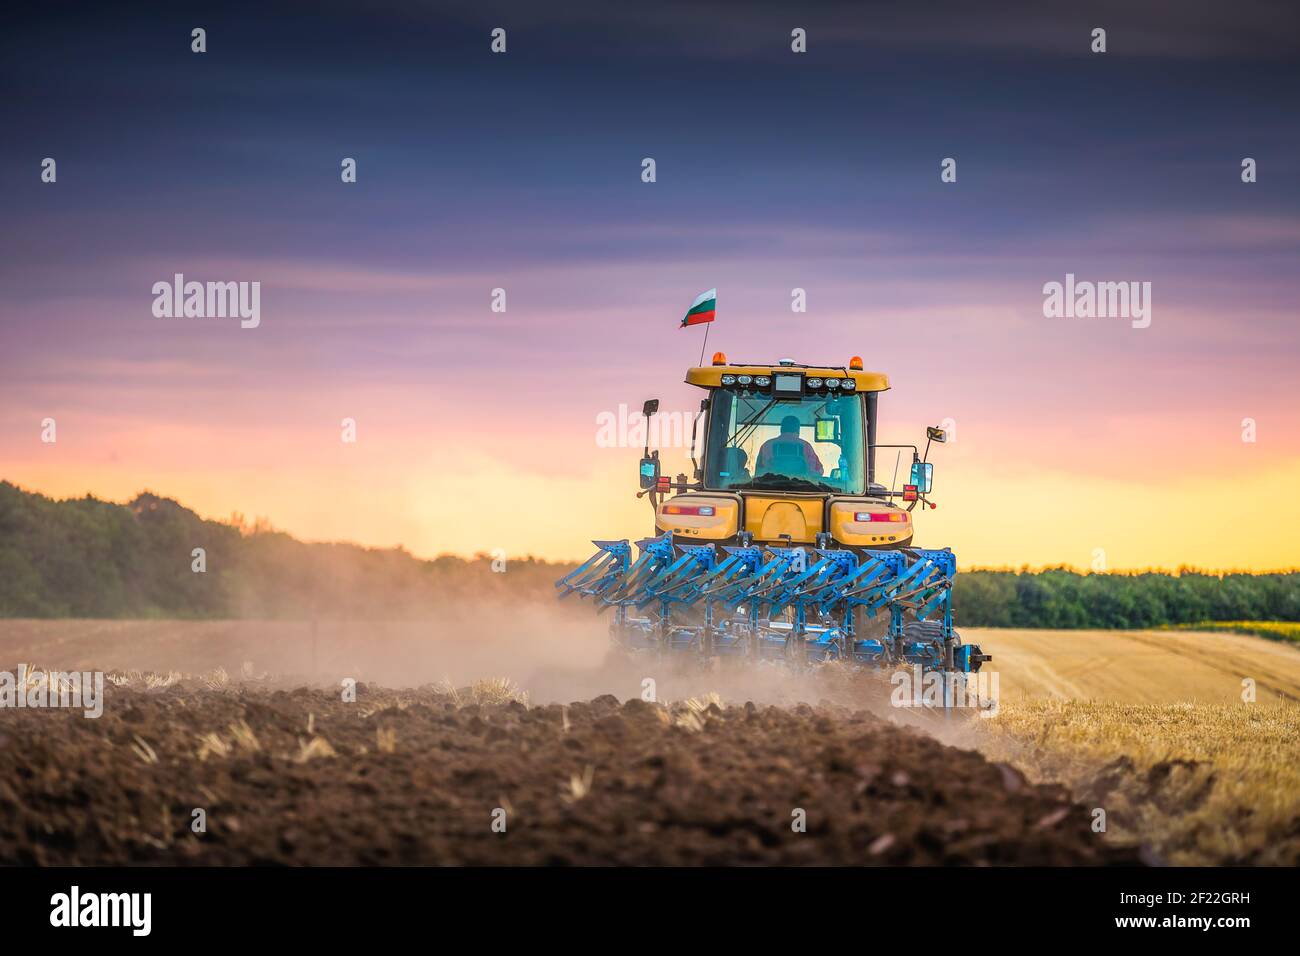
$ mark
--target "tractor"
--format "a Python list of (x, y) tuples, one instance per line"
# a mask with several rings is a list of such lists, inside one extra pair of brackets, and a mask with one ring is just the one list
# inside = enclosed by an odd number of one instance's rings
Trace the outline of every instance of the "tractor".
[[(688, 369), (685, 382), (706, 391), (690, 437), (693, 478), (661, 475), (659, 452), (646, 445), (639, 465), (639, 497), (647, 497), (654, 512), (654, 535), (631, 545), (628, 540), (598, 540), (596, 554), (557, 582), (561, 598), (575, 593), (611, 613), (611, 643), (619, 653), (660, 655), (706, 662), (733, 659), (783, 662), (799, 668), (834, 662), (870, 668), (910, 667), (945, 675), (972, 674), (991, 658), (977, 646), (963, 643), (953, 624), (951, 595), (956, 566), (952, 551), (914, 548), (913, 509), (932, 507), (933, 465), (927, 460), (931, 445), (947, 441), (943, 428), (927, 427), (925, 447), (877, 443), (878, 398), (890, 386), (886, 374), (866, 371), (857, 356), (844, 367), (800, 365), (786, 358), (771, 364), (733, 364), (719, 351), (708, 365)], [(646, 422), (659, 411), (657, 399), (643, 405)], [(881, 464), (890, 469), (889, 484), (882, 483)], [(897, 484), (906, 453), (906, 473)]]

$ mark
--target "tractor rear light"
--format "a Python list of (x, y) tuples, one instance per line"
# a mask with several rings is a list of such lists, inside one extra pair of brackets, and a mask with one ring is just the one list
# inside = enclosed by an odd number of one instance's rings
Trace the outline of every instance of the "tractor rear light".
[(664, 492), (670, 490), (671, 482), (671, 478), (666, 476), (662, 476), (657, 479), (657, 491)]
[(723, 386), (730, 386), (735, 384), (737, 380), (736, 375), (726, 374), (727, 375), (722, 375), (720, 381)]
[(891, 512), (859, 512), (855, 513), (855, 521), (862, 522), (902, 522), (906, 520), (904, 512), (898, 511), (893, 511)]
[(806, 378), (806, 383), (809, 388), (820, 388), (823, 384), (823, 379), (815, 377)]
[(666, 505), (663, 510), (664, 514), (680, 515), (713, 516), (715, 513), (715, 506)]
[(918, 486), (905, 484), (903, 487), (903, 501), (914, 501), (918, 500)]

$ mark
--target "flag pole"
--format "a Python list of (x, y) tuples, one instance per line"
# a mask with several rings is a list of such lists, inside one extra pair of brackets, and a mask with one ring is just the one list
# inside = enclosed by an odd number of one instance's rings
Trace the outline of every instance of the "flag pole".
[(699, 365), (702, 366), (707, 344), (708, 333), (711, 326), (712, 322), (706, 322), (706, 329), (702, 344)]

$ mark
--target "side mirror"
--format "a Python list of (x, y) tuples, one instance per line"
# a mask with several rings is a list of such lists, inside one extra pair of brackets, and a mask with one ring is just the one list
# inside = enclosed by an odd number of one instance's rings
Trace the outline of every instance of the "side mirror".
[[(659, 405), (659, 399), (650, 399), (643, 402), (642, 414), (645, 421), (645, 433), (646, 441), (643, 453), (644, 456), (642, 468), (642, 488), (650, 487), (645, 484), (645, 469), (644, 463), (650, 456), (650, 446), (651, 434), (649, 426), (649, 421), (652, 416), (657, 413)], [(656, 475), (657, 473), (657, 462), (656, 464)]]
[(910, 484), (915, 486), (920, 494), (927, 494), (931, 491), (933, 475), (933, 464), (925, 462), (912, 462)]
[(646, 456), (641, 459), (639, 470), (639, 486), (644, 490), (652, 489), (657, 485), (660, 472), (660, 464), (657, 454), (653, 456)]
[(940, 443), (946, 443), (946, 431), (939, 427), (931, 426), (927, 428), (927, 436), (928, 440)]

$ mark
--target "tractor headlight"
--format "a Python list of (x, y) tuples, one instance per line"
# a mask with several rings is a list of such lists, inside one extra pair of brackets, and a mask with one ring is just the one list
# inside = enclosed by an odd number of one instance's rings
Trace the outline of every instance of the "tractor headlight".
[(856, 384), (855, 380), (849, 378), (841, 381), (840, 386), (843, 390), (850, 391), (854, 391), (856, 388)]
[(736, 380), (739, 385), (744, 386), (750, 385), (753, 381), (752, 375), (743, 374), (738, 376)]
[(726, 374), (721, 376), (720, 382), (724, 386), (730, 386), (736, 384), (736, 375)]
[(768, 387), (771, 383), (771, 378), (768, 376), (756, 376), (754, 380), (755, 384), (760, 387)]
[(815, 389), (823, 386), (823, 379), (815, 377), (811, 377), (806, 380), (807, 387)]
[(826, 388), (835, 389), (839, 387), (841, 383), (840, 379), (836, 378), (827, 378), (825, 381)]

